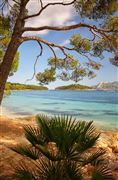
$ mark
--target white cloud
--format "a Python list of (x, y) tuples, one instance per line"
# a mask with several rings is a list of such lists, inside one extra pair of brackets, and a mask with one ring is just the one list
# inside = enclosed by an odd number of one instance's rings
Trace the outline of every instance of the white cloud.
[[(56, 5), (54, 6), (50, 6), (46, 9), (44, 11), (40, 16), (32, 18), (26, 21), (26, 25), (24, 26), (31, 27), (29, 26), (35, 27), (47, 25), (50, 26), (58, 26), (69, 25), (74, 24), (74, 21), (72, 20), (74, 16), (74, 15), (73, 7), (71, 6), (64, 6), (60, 5)], [(36, 2), (35, 0), (34, 1), (30, 1), (30, 3), (28, 3), (27, 8), (29, 12), (29, 14), (33, 14), (38, 12), (40, 7), (40, 5), (37, 0)], [(35, 33), (35, 34), (39, 33), (37, 34), (45, 34), (49, 32), (47, 31), (44, 31)], [(44, 1), (47, 2), (46, 0)]]
[(69, 41), (71, 40), (67, 39), (65, 40), (59, 45), (64, 46), (65, 46), (69, 44), (71, 42)]
[[(62, 46), (66, 46), (70, 44), (70, 40), (68, 39), (65, 40), (61, 43), (58, 45)], [(59, 51), (60, 49), (56, 47), (57, 48), (54, 48), (55, 51)]]

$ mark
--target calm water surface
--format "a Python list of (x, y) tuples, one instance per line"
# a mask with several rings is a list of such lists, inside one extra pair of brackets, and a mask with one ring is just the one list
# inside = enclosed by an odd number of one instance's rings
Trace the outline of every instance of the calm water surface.
[(67, 114), (75, 116), (79, 119), (89, 120), (93, 120), (102, 127), (104, 128), (118, 130), (118, 91), (58, 91), (50, 90), (48, 91), (16, 91), (12, 92), (12, 94), (4, 99), (3, 103), (3, 107), (5, 108), (10, 112), (17, 115), (32, 115), (40, 113), (46, 113), (52, 115), (63, 114)]

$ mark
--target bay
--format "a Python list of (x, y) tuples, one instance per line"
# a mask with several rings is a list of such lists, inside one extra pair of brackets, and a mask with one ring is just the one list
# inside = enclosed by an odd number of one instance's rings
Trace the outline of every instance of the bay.
[(63, 115), (71, 115), (75, 117), (79, 120), (92, 120), (98, 125), (102, 128), (109, 129), (118, 130), (118, 91), (97, 91), (93, 90), (79, 91), (75, 91), (65, 90), (67, 91), (59, 90), (50, 90), (46, 91), (13, 91), (10, 96), (7, 96), (3, 101), (2, 105), (7, 111), (13, 115), (20, 116), (30, 116), (39, 114), (58, 115), (62, 114)]

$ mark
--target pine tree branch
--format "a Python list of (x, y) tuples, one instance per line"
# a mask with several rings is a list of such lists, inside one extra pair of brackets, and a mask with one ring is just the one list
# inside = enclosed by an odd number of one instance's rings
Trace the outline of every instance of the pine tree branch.
[(36, 41), (40, 43), (42, 43), (46, 45), (50, 48), (54, 55), (54, 56), (56, 60), (56, 54), (53, 48), (57, 48), (60, 49), (64, 56), (67, 57), (67, 53), (68, 54), (65, 50), (71, 51), (75, 51), (75, 48), (71, 48), (64, 46), (59, 45), (51, 42), (49, 42), (39, 37), (35, 36), (30, 36), (26, 37), (22, 37), (20, 41), (22, 43), (26, 41), (28, 41), (32, 40)]
[(34, 65), (34, 70), (33, 74), (31, 78), (26, 80), (26, 82), (29, 81), (33, 80), (36, 74), (36, 66), (39, 59), (39, 57), (41, 57), (43, 53), (43, 48), (42, 44), (38, 41), (37, 41), (40, 47), (40, 54), (37, 55)]
[(49, 3), (44, 6), (43, 5), (42, 0), (40, 0), (41, 4), (41, 8), (38, 13), (31, 15), (25, 17), (24, 20), (27, 19), (35, 17), (40, 15), (47, 7), (57, 5), (61, 5), (65, 6), (73, 4), (76, 0), (74, 0), (68, 3), (61, 2)]
[(93, 26), (88, 24), (82, 23), (77, 23), (77, 24), (66, 26), (48, 26), (34, 27), (24, 27), (22, 30), (22, 32), (34, 31), (38, 31), (49, 30), (62, 31), (71, 30), (79, 28), (87, 28), (94, 31), (95, 32), (100, 33), (98, 34), (104, 35), (105, 32), (107, 36), (107, 33), (114, 32), (111, 30), (107, 29), (103, 29), (99, 28), (94, 25)]
[(69, 48), (65, 46), (63, 46), (50, 42), (47, 41), (39, 37), (35, 36), (29, 36), (25, 37), (22, 37), (20, 40), (21, 44), (22, 43), (26, 41), (34, 40), (38, 42), (40, 42), (46, 45), (57, 48), (62, 49), (70, 50), (74, 50), (74, 48)]
[(40, 0), (41, 9), (42, 7), (43, 9), (43, 4), (42, 0)]
[(19, 5), (21, 4), (17, 1), (15, 0), (14, 0), (12, 0), (13, 2)]

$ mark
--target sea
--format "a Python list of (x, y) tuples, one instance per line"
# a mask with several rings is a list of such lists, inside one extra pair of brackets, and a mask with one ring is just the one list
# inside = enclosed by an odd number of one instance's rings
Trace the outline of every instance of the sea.
[(6, 110), (8, 116), (9, 115), (22, 117), (27, 116), (32, 116), (40, 114), (47, 114), (48, 116), (63, 115), (67, 115), (72, 116), (78, 120), (94, 121), (95, 125), (96, 125), (103, 129), (114, 130), (118, 131), (118, 91), (104, 91), (88, 90), (84, 91), (58, 90), (50, 90), (46, 91), (13, 91), (10, 96), (5, 97), (2, 104), (2, 108)]

